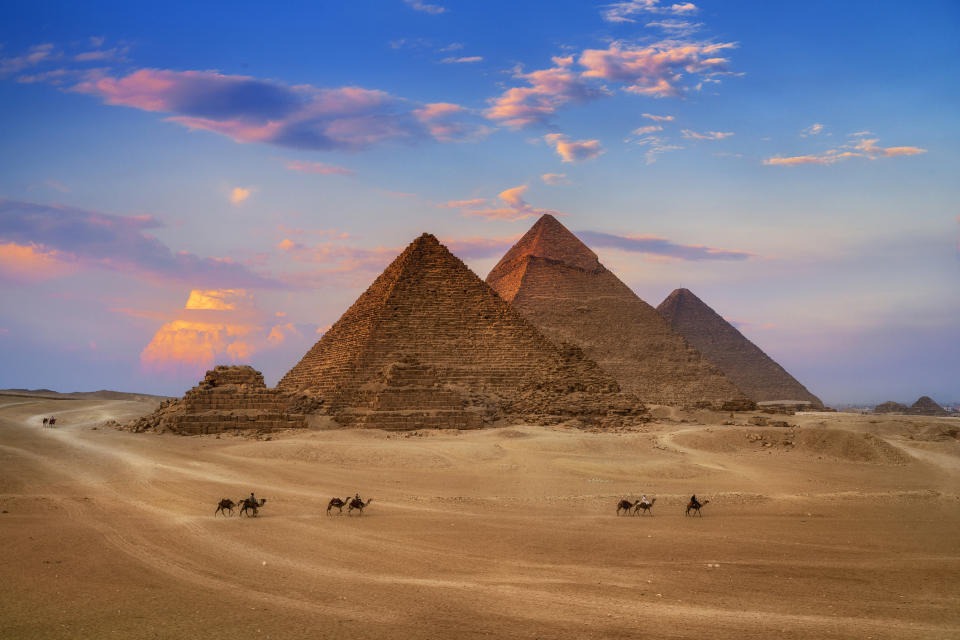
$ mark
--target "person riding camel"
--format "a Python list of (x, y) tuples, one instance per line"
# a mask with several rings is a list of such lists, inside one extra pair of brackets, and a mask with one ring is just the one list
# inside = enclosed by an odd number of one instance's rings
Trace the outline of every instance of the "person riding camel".
[(702, 506), (701, 505), (697, 498), (695, 494), (694, 493), (691, 497), (690, 502), (693, 507), (697, 509), (698, 509)]
[(641, 497), (640, 502), (642, 504), (647, 505), (651, 504), (648, 498), (647, 498), (645, 494), (644, 493)]
[(253, 491), (251, 491), (251, 493), (248, 499), (249, 503), (254, 506), (258, 505), (258, 503), (256, 499)]

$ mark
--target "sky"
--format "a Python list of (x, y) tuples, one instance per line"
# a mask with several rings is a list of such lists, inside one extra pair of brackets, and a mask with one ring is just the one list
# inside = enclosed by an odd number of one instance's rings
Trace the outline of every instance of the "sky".
[(960, 5), (953, 0), (912, 4), (880, 1), (808, 2), (626, 0), (622, 2), (410, 0), (203, 3), (57, 2), (10, 0), (0, 23), (0, 358), (0, 388), (105, 389), (180, 395), (215, 364), (250, 363), (274, 385), (406, 245), (424, 231), (434, 234), (482, 278), (541, 213), (552, 213), (596, 251), (604, 264), (654, 307), (675, 288), (688, 287), (829, 404), (911, 402), (925, 394), (943, 403), (960, 400)]

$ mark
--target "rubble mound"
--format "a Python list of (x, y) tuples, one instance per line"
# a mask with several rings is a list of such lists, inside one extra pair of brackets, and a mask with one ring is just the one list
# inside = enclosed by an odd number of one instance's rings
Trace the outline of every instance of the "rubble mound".
[(577, 348), (561, 348), (548, 340), (432, 236), (424, 233), (407, 247), (277, 385), (280, 391), (291, 395), (299, 405), (314, 403), (317, 411), (330, 415), (342, 425), (412, 431), (424, 427), (468, 429), (482, 427), (503, 419), (523, 419), (538, 422), (576, 418), (593, 425), (622, 421), (626, 417), (640, 421), (646, 419), (646, 409), (637, 397), (621, 393), (618, 383)]
[(643, 402), (680, 406), (719, 406), (732, 401), (738, 406), (746, 406), (747, 397), (734, 383), (669, 327), (656, 311), (602, 265), (595, 253), (551, 215), (546, 214), (510, 249), (485, 279), (498, 294), (555, 343), (571, 343), (580, 346), (585, 354), (613, 376), (624, 390), (636, 394)]
[(148, 431), (169, 431), (180, 434), (191, 435), (243, 430), (266, 432), (290, 428), (305, 428), (305, 416), (291, 411), (288, 398), (274, 389), (267, 388), (261, 373), (248, 366), (239, 366), (218, 366), (207, 372), (203, 380), (181, 398), (167, 400), (161, 403), (157, 410), (128, 424), (124, 428), (135, 432)]
[(721, 369), (743, 392), (761, 405), (773, 403), (789, 406), (819, 409), (824, 407), (822, 401), (810, 392), (784, 369), (722, 317), (689, 290), (682, 288), (674, 290), (656, 309), (674, 331), (681, 335), (711, 362)]

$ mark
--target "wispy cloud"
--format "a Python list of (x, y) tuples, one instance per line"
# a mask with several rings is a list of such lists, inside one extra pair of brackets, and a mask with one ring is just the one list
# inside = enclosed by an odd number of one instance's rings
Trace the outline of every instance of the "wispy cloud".
[(402, 0), (412, 8), (417, 11), (435, 15), (444, 13), (448, 10), (440, 5), (430, 4), (421, 0)]
[(528, 188), (527, 184), (502, 191), (498, 197), (505, 206), (499, 208), (485, 209), (469, 207), (463, 210), (463, 216), (480, 217), (490, 220), (500, 220), (515, 221), (545, 214), (559, 216), (564, 214), (551, 210), (534, 208), (524, 200), (523, 196)]
[(754, 253), (746, 251), (724, 249), (700, 245), (684, 245), (673, 242), (666, 238), (650, 235), (619, 235), (593, 231), (579, 231), (575, 234), (591, 247), (611, 248), (629, 252), (651, 254), (686, 261), (717, 260), (744, 260), (757, 257)]
[(486, 198), (473, 198), (475, 199), (452, 200), (442, 203), (434, 203), (436, 207), (452, 209), (474, 209), (486, 206), (490, 201)]
[(27, 52), (19, 56), (7, 57), (0, 58), (0, 77), (16, 73), (48, 61), (59, 58), (60, 54), (56, 52), (53, 44), (49, 43), (45, 43), (30, 47)]
[(352, 170), (319, 162), (313, 162), (296, 160), (286, 161), (286, 168), (290, 170), (306, 174), (329, 175), (352, 175), (356, 172)]
[(851, 135), (851, 141), (837, 148), (829, 149), (822, 153), (791, 156), (776, 156), (765, 159), (763, 163), (767, 165), (781, 166), (816, 165), (828, 165), (851, 158), (862, 158), (875, 159), (917, 155), (927, 153), (926, 149), (912, 146), (882, 147), (878, 145), (879, 139), (863, 137), (871, 132), (859, 132)]
[(221, 287), (283, 288), (280, 282), (253, 272), (245, 266), (228, 258), (204, 258), (185, 252), (174, 252), (146, 232), (164, 226), (150, 215), (121, 216), (57, 205), (47, 205), (0, 198), (0, 241), (33, 247), (33, 251), (85, 267), (95, 267), (164, 281), (187, 282), (196, 285)]
[(683, 149), (684, 147), (680, 145), (671, 144), (667, 137), (646, 134), (637, 139), (633, 140), (628, 139), (628, 141), (638, 145), (646, 147), (645, 159), (648, 165), (655, 163), (659, 156), (665, 153)]
[(540, 176), (544, 183), (553, 185), (562, 184), (570, 184), (566, 174), (561, 174), (547, 173)]
[(450, 57), (444, 58), (441, 62), (445, 64), (477, 63), (483, 61), (483, 56), (467, 56), (465, 57)]
[[(152, 69), (142, 69), (121, 77), (112, 77), (100, 72), (91, 72), (86, 80), (73, 87), (74, 91), (98, 96), (108, 104), (132, 107), (147, 111), (173, 114), (167, 120), (189, 128), (214, 132), (244, 143), (257, 142), (292, 148), (313, 150), (360, 149), (387, 142), (413, 141), (432, 137), (446, 141), (455, 139), (448, 134), (454, 128), (448, 124), (439, 136), (434, 136), (431, 118), (424, 119), (421, 112), (432, 105), (418, 108), (383, 91), (352, 87), (324, 89), (306, 85), (289, 86), (278, 82), (245, 76), (227, 75), (206, 71), (179, 71)], [(457, 123), (456, 131), (471, 135), (476, 129), (465, 123)], [(466, 109), (457, 114), (467, 116)]]
[(643, 113), (642, 117), (652, 120), (656, 122), (665, 122), (672, 121), (675, 119), (673, 115), (656, 115), (648, 113)]
[(648, 125), (633, 130), (632, 133), (639, 136), (647, 135), (651, 133), (663, 130), (663, 127), (659, 125)]
[(690, 130), (684, 128), (681, 132), (685, 138), (700, 140), (721, 140), (734, 135), (734, 132), (727, 132), (711, 131), (700, 133)]
[(544, 138), (548, 145), (552, 146), (563, 162), (583, 162), (595, 159), (605, 152), (599, 140), (594, 139), (590, 140), (569, 140), (564, 134), (547, 134)]
[(415, 117), (434, 139), (443, 142), (466, 142), (479, 140), (490, 133), (490, 128), (468, 122), (463, 116), (469, 112), (465, 107), (450, 103), (431, 103), (413, 111)]
[(824, 128), (824, 125), (820, 123), (815, 123), (804, 129), (800, 132), (801, 137), (816, 136), (823, 132)]
[(606, 5), (600, 13), (606, 21), (615, 23), (630, 22), (635, 22), (634, 16), (646, 14), (663, 15), (690, 15), (695, 13), (699, 10), (693, 3), (687, 2), (673, 3), (661, 4), (660, 0), (628, 0)]

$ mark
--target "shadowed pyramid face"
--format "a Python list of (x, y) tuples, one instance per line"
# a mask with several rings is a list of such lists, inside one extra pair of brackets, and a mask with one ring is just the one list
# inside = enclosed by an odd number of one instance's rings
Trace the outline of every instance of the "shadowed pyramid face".
[(657, 312), (600, 263), (597, 255), (552, 216), (544, 214), (508, 252), (487, 276), (487, 283), (554, 342), (569, 342), (579, 345), (587, 356), (613, 375), (624, 389), (637, 394), (644, 401), (665, 404), (721, 403), (744, 398), (734, 384), (669, 328)]

